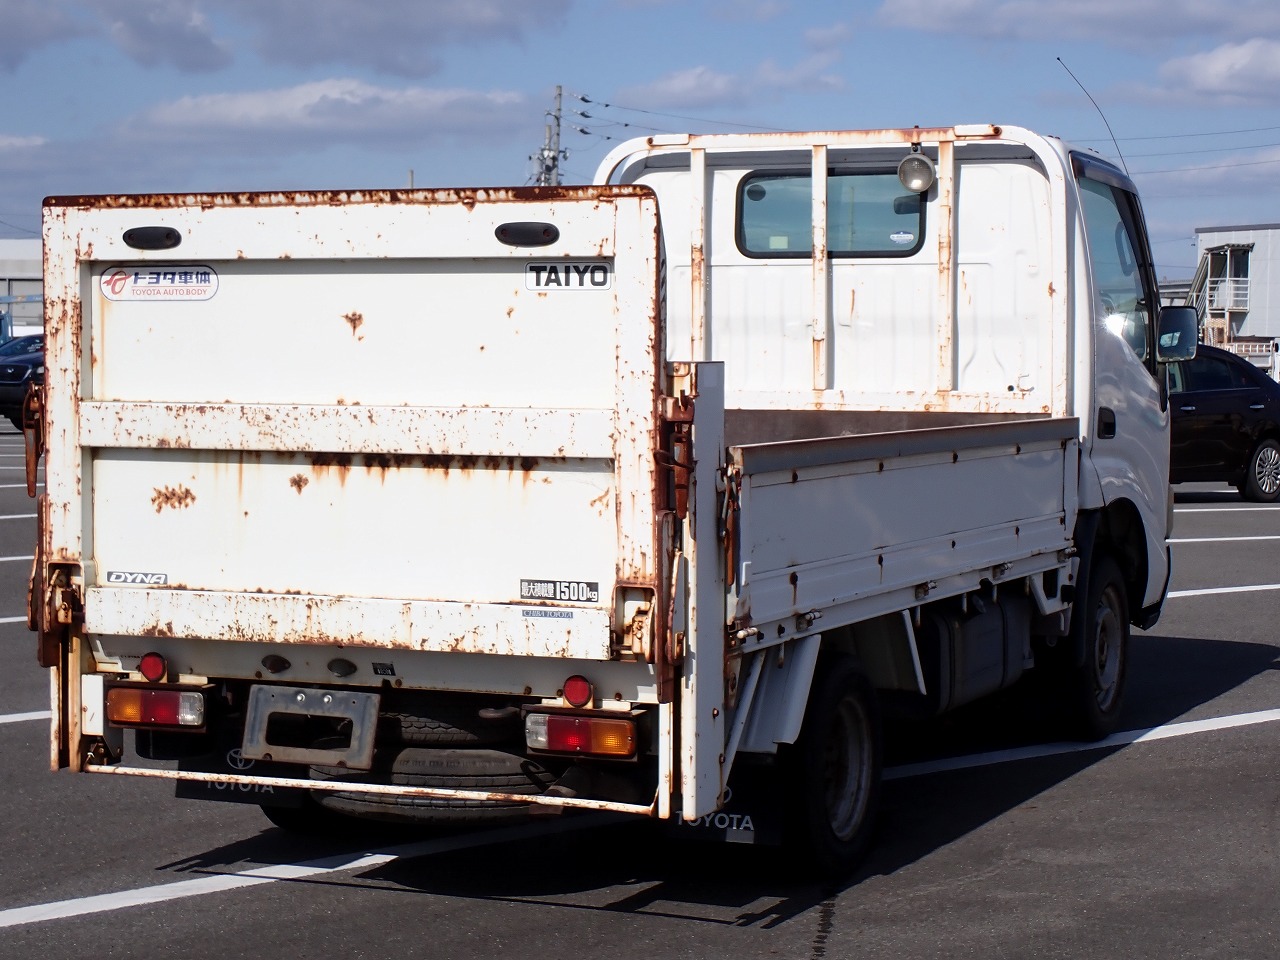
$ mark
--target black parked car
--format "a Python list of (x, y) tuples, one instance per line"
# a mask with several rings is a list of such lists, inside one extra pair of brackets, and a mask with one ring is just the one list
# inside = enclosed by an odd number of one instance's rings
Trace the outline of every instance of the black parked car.
[(1245, 498), (1261, 502), (1273, 502), (1280, 498), (1280, 385), (1247, 360), (1220, 349), (1200, 344), (1195, 359), (1170, 364), (1168, 370), (1172, 421), (1170, 482), (1217, 481), (1234, 484)]
[(22, 406), (30, 383), (42, 384), (44, 376), (44, 338), (42, 334), (16, 337), (0, 345), (0, 414), (8, 419), (20, 431)]

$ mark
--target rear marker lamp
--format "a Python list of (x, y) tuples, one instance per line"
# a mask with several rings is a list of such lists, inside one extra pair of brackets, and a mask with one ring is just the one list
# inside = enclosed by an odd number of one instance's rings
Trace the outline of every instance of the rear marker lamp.
[(573, 675), (564, 681), (562, 692), (565, 701), (575, 708), (581, 708), (590, 705), (594, 697), (594, 692), (591, 684), (586, 678), (579, 675)]
[(529, 713), (525, 722), (526, 744), (532, 750), (589, 756), (629, 758), (636, 754), (636, 725), (633, 719), (625, 719), (561, 714)]
[(168, 667), (164, 657), (156, 652), (150, 652), (143, 655), (139, 664), (139, 671), (146, 680), (155, 683), (163, 681), (168, 674)]
[(202, 691), (186, 689), (158, 689), (139, 686), (114, 686), (106, 691), (106, 716), (109, 722), (121, 726), (146, 728), (203, 727), (205, 723), (205, 697)]

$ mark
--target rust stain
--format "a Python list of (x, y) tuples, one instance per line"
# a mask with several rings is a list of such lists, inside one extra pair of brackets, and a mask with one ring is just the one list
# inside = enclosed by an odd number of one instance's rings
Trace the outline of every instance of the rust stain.
[(196, 499), (194, 492), (182, 485), (175, 487), (167, 486), (155, 489), (151, 502), (155, 507), (157, 515), (166, 507), (174, 509), (183, 509), (193, 504)]
[(333, 453), (317, 452), (310, 455), (310, 463), (317, 473), (323, 473), (331, 470), (336, 471), (339, 483), (345, 485), (346, 478), (351, 469), (353, 460), (352, 455)]
[(290, 483), (291, 487), (301, 494), (305, 486), (308, 485), (309, 481), (305, 476), (300, 473), (290, 478)]
[(363, 315), (357, 311), (352, 311), (343, 315), (343, 318), (351, 327), (353, 335), (357, 334), (358, 329), (363, 325), (364, 319)]

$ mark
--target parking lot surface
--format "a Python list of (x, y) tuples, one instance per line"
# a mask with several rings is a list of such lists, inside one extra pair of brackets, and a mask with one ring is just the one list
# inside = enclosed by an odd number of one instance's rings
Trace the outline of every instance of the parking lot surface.
[(0, 685), (0, 754), (6, 758), (0, 893), (0, 958), (289, 956), (503, 958), (561, 956), (791, 958), (1272, 957), (1280, 955), (1274, 901), (1280, 821), (1280, 660), (1275, 625), (1280, 596), (1280, 508), (1246, 504), (1231, 490), (1203, 485), (1178, 488), (1172, 592), (1159, 625), (1133, 637), (1123, 733), (1100, 745), (1046, 743), (1033, 698), (1023, 689), (889, 739), (890, 770), (875, 849), (859, 873), (834, 886), (805, 881), (764, 850), (660, 842), (634, 824), (586, 826), (554, 817), (519, 828), (459, 835), (370, 833), (307, 842), (284, 835), (253, 806), (176, 800), (165, 782), (48, 772), (48, 675), (36, 665), (24, 614), (35, 514), (24, 488), (20, 437), (0, 432)]

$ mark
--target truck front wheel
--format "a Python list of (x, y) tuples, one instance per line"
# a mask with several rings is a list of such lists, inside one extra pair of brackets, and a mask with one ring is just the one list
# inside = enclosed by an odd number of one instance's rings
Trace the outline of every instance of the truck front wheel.
[(881, 722), (875, 690), (849, 656), (820, 660), (800, 738), (789, 755), (790, 783), (784, 786), (792, 802), (788, 823), (790, 844), (805, 865), (828, 875), (844, 874), (858, 864), (870, 841), (877, 809), (881, 777)]
[(1074, 612), (1072, 618), (1073, 662), (1068, 665), (1063, 681), (1066, 711), (1074, 733), (1086, 740), (1100, 739), (1115, 731), (1122, 703), (1130, 633), (1127, 589), (1119, 567), (1113, 557), (1104, 554), (1094, 558), (1084, 601)]

